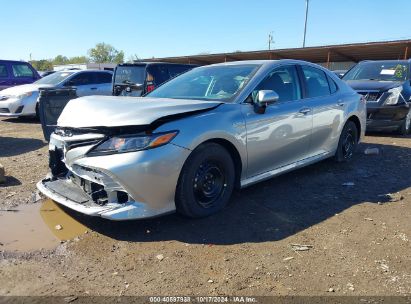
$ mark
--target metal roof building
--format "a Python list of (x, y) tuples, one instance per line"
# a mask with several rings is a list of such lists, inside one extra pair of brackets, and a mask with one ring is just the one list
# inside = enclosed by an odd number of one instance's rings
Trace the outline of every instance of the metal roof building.
[(405, 40), (359, 43), (310, 47), (252, 51), (238, 52), (185, 56), (144, 59), (144, 61), (157, 61), (177, 63), (187, 63), (204, 65), (223, 62), (243, 60), (292, 59), (304, 60), (320, 64), (332, 70), (345, 69), (362, 60), (407, 59), (411, 58), (411, 39)]

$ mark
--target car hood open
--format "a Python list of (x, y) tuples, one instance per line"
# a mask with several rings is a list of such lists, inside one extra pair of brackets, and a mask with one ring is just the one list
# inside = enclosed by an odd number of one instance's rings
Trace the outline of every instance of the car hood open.
[(161, 118), (177, 116), (180, 114), (202, 111), (214, 108), (221, 104), (221, 102), (195, 100), (179, 99), (128, 97), (100, 96), (87, 96), (71, 100), (64, 109), (58, 120), (58, 126), (62, 127), (79, 128), (108, 127), (128, 126), (149, 125)]

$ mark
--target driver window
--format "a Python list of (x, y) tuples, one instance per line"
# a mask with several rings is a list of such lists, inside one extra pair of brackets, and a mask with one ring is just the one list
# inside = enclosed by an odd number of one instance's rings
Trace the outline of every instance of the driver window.
[(285, 102), (290, 101), (297, 100), (301, 99), (301, 93), (298, 75), (297, 72), (296, 67), (292, 65), (280, 67), (274, 70), (258, 85), (253, 93), (253, 100), (256, 94), (259, 90), (272, 90), (276, 92), (279, 96), (279, 102)]
[(89, 85), (94, 83), (94, 81), (92, 73), (83, 72), (76, 75), (70, 80), (70, 83), (72, 83), (72, 85), (78, 86), (85, 85)]

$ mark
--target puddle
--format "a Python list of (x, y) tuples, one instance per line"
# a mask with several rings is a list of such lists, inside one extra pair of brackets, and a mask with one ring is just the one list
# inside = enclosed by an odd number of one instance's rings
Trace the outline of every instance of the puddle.
[[(55, 248), (60, 242), (60, 240), (68, 240), (83, 234), (88, 228), (83, 225), (64, 212), (56, 203), (51, 200), (45, 200), (40, 204), (23, 205), (18, 207), (15, 212), (11, 211), (0, 211), (0, 250), (7, 251), (14, 251), (25, 252), (35, 250)], [(61, 226), (60, 230), (55, 229), (57, 225)]]

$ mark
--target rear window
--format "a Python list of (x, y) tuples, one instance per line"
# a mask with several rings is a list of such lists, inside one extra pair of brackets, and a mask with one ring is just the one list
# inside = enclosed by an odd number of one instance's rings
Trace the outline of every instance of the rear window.
[(146, 71), (145, 66), (120, 66), (116, 68), (114, 79), (114, 83), (117, 84), (143, 84), (145, 80), (146, 75)]
[(6, 65), (2, 64), (0, 64), (0, 77), (7, 77), (8, 75)]
[(34, 76), (33, 72), (28, 65), (24, 64), (14, 64), (12, 65), (13, 75), (16, 77), (32, 77)]

